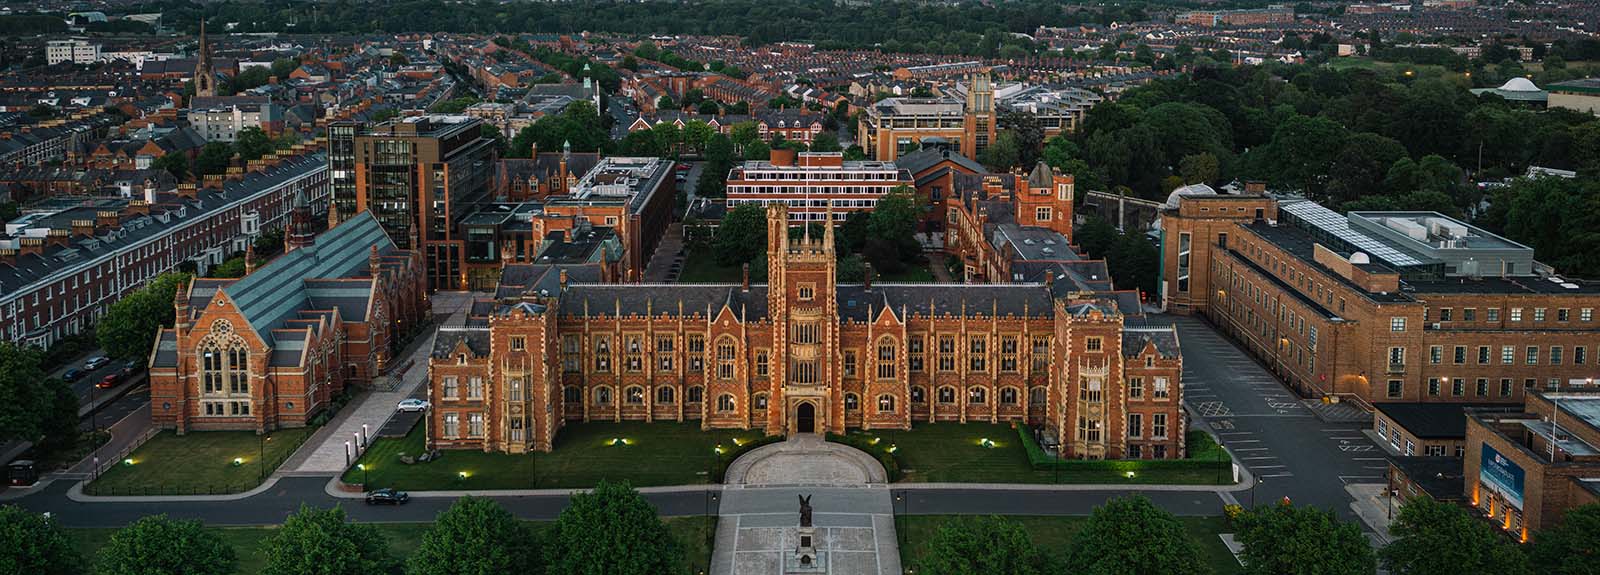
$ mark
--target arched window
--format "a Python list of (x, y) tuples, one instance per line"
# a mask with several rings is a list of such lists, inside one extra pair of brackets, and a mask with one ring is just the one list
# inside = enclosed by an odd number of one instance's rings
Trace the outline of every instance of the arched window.
[(922, 404), (926, 402), (925, 392), (925, 388), (918, 386), (910, 388), (910, 401), (914, 404)]
[(662, 404), (672, 404), (675, 399), (675, 393), (674, 388), (666, 386), (657, 388), (656, 402)]
[(210, 416), (234, 416), (249, 415), (251, 407), (250, 362), (248, 348), (243, 339), (234, 332), (230, 323), (224, 319), (212, 323), (211, 333), (204, 338), (198, 346), (200, 371), (200, 393), (202, 400), (208, 399), (229, 401), (202, 401), (202, 414)]
[(724, 394), (718, 397), (717, 407), (718, 411), (727, 412), (735, 411), (735, 403), (734, 396), (730, 394)]
[(625, 402), (631, 405), (638, 405), (644, 403), (644, 391), (642, 387), (636, 386), (631, 386), (625, 389)]
[(566, 386), (563, 390), (563, 401), (570, 403), (577, 403), (582, 401), (580, 388), (576, 386)]
[(765, 410), (768, 406), (768, 395), (765, 393), (759, 393), (754, 396), (753, 402), (755, 410)]
[(942, 404), (949, 404), (955, 402), (955, 391), (953, 387), (946, 386), (944, 387), (940, 387), (937, 391), (937, 401)]
[(1000, 402), (1004, 405), (1015, 405), (1018, 401), (1018, 390), (1013, 387), (1007, 387), (1000, 390)]
[(1047, 402), (1047, 391), (1045, 387), (1040, 386), (1030, 388), (1029, 393), (1029, 402), (1030, 406), (1044, 406)]
[(609, 338), (604, 336), (596, 336), (594, 340), (594, 372), (605, 373), (610, 371), (610, 363), (611, 359)]
[(719, 339), (716, 347), (717, 375), (719, 379), (732, 380), (735, 374), (736, 344), (735, 339), (729, 336), (725, 336)]
[(853, 393), (847, 393), (844, 397), (844, 406), (847, 411), (851, 411), (859, 409), (859, 399), (857, 395)]
[(877, 377), (880, 379), (894, 379), (896, 376), (896, 344), (893, 338), (885, 336), (879, 339), (877, 353)]
[(703, 403), (703, 386), (694, 386), (689, 388), (686, 393), (686, 403)]
[(594, 393), (595, 403), (605, 405), (611, 403), (611, 388), (602, 386), (595, 389)]
[(969, 395), (968, 402), (974, 404), (983, 404), (986, 400), (986, 392), (985, 388), (979, 387), (973, 387), (969, 389)]
[(883, 394), (878, 397), (878, 404), (877, 408), (880, 413), (889, 412), (893, 412), (895, 408), (895, 399), (893, 395), (887, 394)]

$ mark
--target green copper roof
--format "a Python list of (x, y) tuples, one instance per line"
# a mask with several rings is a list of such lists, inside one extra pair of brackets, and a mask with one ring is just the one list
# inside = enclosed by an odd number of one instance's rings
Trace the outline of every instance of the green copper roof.
[(381, 254), (391, 253), (396, 247), (370, 212), (363, 212), (316, 237), (312, 245), (286, 253), (222, 290), (230, 297), (253, 329), (271, 344), (271, 330), (279, 327), (309, 303), (306, 284), (307, 279), (348, 277), (362, 271), (368, 264), (371, 248), (376, 245)]

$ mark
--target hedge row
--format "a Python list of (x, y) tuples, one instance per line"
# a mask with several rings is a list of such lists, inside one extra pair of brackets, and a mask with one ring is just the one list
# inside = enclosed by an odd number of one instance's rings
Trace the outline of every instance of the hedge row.
[(872, 437), (857, 434), (841, 435), (830, 433), (825, 437), (829, 441), (842, 444), (859, 450), (875, 458), (885, 469), (887, 481), (891, 483), (898, 481), (900, 474), (900, 464), (893, 454), (889, 452), (886, 444), (882, 442), (874, 445)]
[(1231, 458), (1207, 433), (1200, 431), (1190, 431), (1186, 436), (1189, 457), (1179, 460), (1094, 460), (1056, 459), (1045, 452), (1025, 426), (1013, 424), (1019, 435), (1032, 467), (1037, 470), (1051, 470), (1053, 466), (1059, 466), (1063, 469), (1088, 470), (1100, 470), (1120, 472), (1164, 469), (1227, 470), (1231, 469)]

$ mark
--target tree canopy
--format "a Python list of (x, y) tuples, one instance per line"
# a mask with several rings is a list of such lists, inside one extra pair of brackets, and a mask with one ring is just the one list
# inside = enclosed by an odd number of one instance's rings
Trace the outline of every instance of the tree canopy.
[(1104, 505), (1096, 508), (1086, 523), (1073, 537), (1069, 546), (1067, 563), (1075, 573), (1094, 575), (1116, 575), (1124, 573), (1159, 573), (1171, 575), (1202, 575), (1210, 572), (1201, 559), (1200, 550), (1181, 523), (1170, 513), (1157, 507), (1147, 497), (1135, 495), (1111, 499)]
[(5, 398), (0, 404), (0, 440), (38, 441), (43, 437), (55, 441), (66, 441), (76, 437), (77, 415), (77, 397), (63, 381), (48, 376), (42, 366), (43, 352), (37, 348), (25, 348), (9, 342), (0, 342), (0, 398)]
[(649, 575), (683, 573), (683, 551), (658, 517), (656, 509), (628, 484), (600, 481), (591, 492), (575, 494), (550, 530), (548, 543), (549, 573), (556, 575)]
[(1459, 573), (1492, 573), (1512, 575), (1528, 573), (1527, 559), (1518, 545), (1498, 533), (1486, 522), (1471, 516), (1458, 505), (1436, 501), (1427, 497), (1417, 497), (1404, 503), (1389, 528), (1395, 539), (1378, 552), (1387, 570), (1398, 575), (1453, 575)]
[(237, 564), (236, 552), (213, 531), (209, 531), (198, 520), (173, 520), (164, 515), (144, 516), (116, 532), (100, 551), (95, 573), (99, 575), (228, 575), (235, 572)]
[(266, 563), (261, 575), (368, 575), (390, 571), (397, 562), (389, 555), (387, 544), (371, 525), (346, 522), (346, 513), (340, 508), (318, 509), (303, 505), (299, 511), (289, 516), (280, 529), (266, 538), (262, 546)]
[(407, 562), (406, 575), (494, 575), (510, 573), (536, 575), (543, 572), (543, 562), (533, 531), (493, 499), (463, 497), (437, 516), (434, 524), (424, 535), (420, 545)]
[(1014, 521), (1000, 517), (990, 516), (971, 517), (963, 516), (944, 523), (926, 544), (916, 572), (928, 575), (972, 575), (998, 573), (1013, 575), (1040, 575), (1053, 572), (1046, 557), (1034, 546), (1022, 526)]
[(1376, 559), (1370, 544), (1357, 524), (1340, 521), (1331, 511), (1304, 506), (1298, 507), (1284, 503), (1266, 505), (1245, 512), (1236, 519), (1236, 538), (1243, 546), (1244, 571), (1251, 575), (1371, 575), (1376, 567)]
[(0, 509), (0, 572), (39, 575), (78, 575), (79, 558), (77, 552), (52, 519), (47, 518), (42, 514), (11, 505), (2, 505)]
[(174, 295), (179, 286), (185, 284), (190, 278), (189, 274), (175, 273), (165, 273), (151, 280), (144, 286), (113, 303), (99, 323), (96, 332), (99, 344), (104, 348), (109, 356), (132, 361), (142, 360), (150, 353), (158, 331), (164, 327), (171, 327), (175, 319)]
[(1600, 504), (1589, 504), (1568, 509), (1558, 524), (1533, 534), (1529, 555), (1533, 573), (1554, 575), (1600, 575)]

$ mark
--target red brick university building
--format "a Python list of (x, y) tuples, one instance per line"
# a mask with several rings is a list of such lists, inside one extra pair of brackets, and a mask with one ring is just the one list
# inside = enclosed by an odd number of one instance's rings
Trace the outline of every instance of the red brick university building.
[(550, 450), (557, 432), (569, 421), (699, 421), (702, 428), (762, 429), (773, 436), (865, 429), (907, 429), (926, 422), (1017, 422), (1039, 427), (1072, 458), (1180, 458), (1184, 454), (1179, 345), (1174, 329), (1129, 326), (1111, 302), (1069, 294), (1064, 284), (837, 284), (831, 225), (823, 238), (789, 238), (787, 207), (768, 206), (768, 284), (575, 284), (561, 271), (559, 283), (476, 303), (464, 325), (441, 327), (430, 362), (430, 446), (518, 453)]

